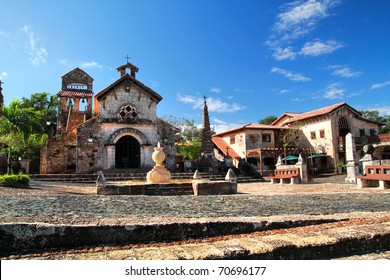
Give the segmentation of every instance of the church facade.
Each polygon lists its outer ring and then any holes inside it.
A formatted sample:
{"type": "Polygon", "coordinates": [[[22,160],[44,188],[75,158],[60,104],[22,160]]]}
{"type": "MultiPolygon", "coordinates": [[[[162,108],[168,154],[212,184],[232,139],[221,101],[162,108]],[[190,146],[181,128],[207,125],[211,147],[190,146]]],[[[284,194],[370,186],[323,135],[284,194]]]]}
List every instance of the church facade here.
{"type": "Polygon", "coordinates": [[[139,69],[130,62],[117,68],[120,78],[95,95],[93,91],[93,79],[85,72],[78,68],[69,72],[62,77],[62,88],[59,92],[60,104],[58,111],[57,132],[44,146],[41,153],[41,166],[40,170],[42,174],[52,174],[68,172],[90,173],[102,170],[137,171],[147,171],[154,166],[152,159],[153,148],[160,142],[164,148],[167,157],[166,162],[167,168],[173,171],[175,167],[175,157],[174,138],[175,128],[157,117],[156,112],[158,103],[162,100],[162,96],[135,78],[139,69]]]}

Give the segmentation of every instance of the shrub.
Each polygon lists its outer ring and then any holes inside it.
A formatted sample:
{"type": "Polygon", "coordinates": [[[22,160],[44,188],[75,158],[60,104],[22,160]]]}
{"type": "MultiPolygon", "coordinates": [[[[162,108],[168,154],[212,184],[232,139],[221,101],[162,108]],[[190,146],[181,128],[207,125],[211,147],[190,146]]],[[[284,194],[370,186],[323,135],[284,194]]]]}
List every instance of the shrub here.
{"type": "Polygon", "coordinates": [[[29,187],[30,179],[28,175],[22,174],[18,174],[20,175],[6,175],[0,176],[0,184],[1,186],[12,187],[26,188],[29,187]]]}

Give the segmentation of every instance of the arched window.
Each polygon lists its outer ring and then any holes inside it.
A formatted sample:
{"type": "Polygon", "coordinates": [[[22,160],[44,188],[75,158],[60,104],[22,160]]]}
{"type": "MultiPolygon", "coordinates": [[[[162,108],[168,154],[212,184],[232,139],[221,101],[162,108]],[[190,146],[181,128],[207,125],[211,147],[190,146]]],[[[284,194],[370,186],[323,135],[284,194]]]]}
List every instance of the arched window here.
{"type": "Polygon", "coordinates": [[[350,127],[348,120],[344,117],[340,117],[339,122],[338,120],[339,129],[349,129],[350,127]]]}

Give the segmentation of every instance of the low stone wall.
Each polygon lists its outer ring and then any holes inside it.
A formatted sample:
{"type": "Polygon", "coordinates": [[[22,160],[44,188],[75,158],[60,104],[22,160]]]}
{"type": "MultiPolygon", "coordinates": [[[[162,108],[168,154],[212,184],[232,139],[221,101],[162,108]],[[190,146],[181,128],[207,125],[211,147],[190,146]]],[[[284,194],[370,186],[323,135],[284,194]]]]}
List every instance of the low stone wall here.
{"type": "Polygon", "coordinates": [[[127,185],[116,183],[111,183],[97,184],[97,194],[100,195],[193,195],[192,187],[191,182],[185,183],[180,183],[154,183],[132,184],[127,185]]]}
{"type": "Polygon", "coordinates": [[[192,185],[193,191],[195,196],[202,195],[219,195],[236,194],[237,192],[237,182],[235,181],[212,181],[194,180],[193,182],[192,180],[192,185]]]}

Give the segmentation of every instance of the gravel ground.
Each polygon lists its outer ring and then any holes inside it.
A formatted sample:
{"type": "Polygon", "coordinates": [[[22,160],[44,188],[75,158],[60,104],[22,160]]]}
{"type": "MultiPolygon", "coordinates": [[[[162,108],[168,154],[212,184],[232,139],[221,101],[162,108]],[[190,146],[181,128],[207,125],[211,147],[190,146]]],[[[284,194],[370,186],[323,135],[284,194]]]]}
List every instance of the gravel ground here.
{"type": "Polygon", "coordinates": [[[343,184],[344,177],[333,176],[316,179],[312,184],[292,185],[272,185],[268,183],[261,183],[239,184],[238,189],[239,194],[233,195],[207,196],[111,196],[97,195],[95,186],[91,184],[75,184],[32,182],[31,189],[17,189],[0,187],[0,223],[21,222],[36,222],[61,224],[65,223],[74,224],[113,224],[136,223],[152,223],[206,220],[242,220],[263,217],[281,217],[333,215],[342,215],[356,218],[360,215],[371,216],[381,213],[390,211],[390,189],[382,190],[374,188],[359,189],[355,184],[343,184]]]}

